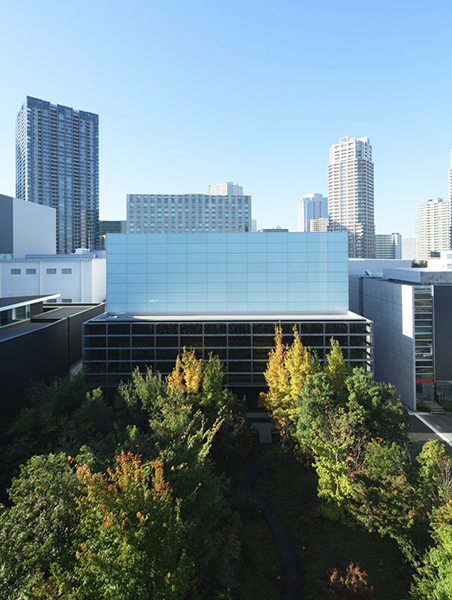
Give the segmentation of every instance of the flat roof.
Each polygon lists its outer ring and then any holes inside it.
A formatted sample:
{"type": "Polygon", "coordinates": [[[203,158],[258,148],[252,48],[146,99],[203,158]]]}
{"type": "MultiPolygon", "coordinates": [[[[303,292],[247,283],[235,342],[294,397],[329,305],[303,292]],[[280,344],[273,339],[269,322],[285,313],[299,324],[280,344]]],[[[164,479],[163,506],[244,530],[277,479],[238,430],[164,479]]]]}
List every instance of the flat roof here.
{"type": "Polygon", "coordinates": [[[6,297],[0,298],[0,310],[4,310],[21,306],[34,304],[47,301],[50,299],[55,299],[61,296],[59,293],[58,294],[35,296],[28,296],[10,297],[6,297]]]}
{"type": "Polygon", "coordinates": [[[170,314],[154,315],[123,313],[109,313],[107,312],[92,318],[90,321],[109,321],[113,322],[118,321],[140,321],[165,322],[174,321],[178,322],[189,321],[288,321],[352,321],[371,322],[371,320],[350,311],[345,313],[325,314],[260,314],[224,314],[214,315],[186,314],[170,314]]]}

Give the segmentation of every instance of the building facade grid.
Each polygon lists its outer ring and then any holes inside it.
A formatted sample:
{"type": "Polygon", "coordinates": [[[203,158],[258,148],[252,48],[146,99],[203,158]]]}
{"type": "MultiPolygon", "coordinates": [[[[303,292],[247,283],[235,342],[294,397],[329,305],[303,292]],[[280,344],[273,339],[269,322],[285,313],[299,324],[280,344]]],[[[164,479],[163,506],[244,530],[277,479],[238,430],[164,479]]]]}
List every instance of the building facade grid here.
{"type": "Polygon", "coordinates": [[[74,252],[78,248],[97,248],[99,232],[99,160],[98,115],[27,96],[26,100],[18,114],[16,122],[16,196],[20,199],[56,208],[57,217],[56,242],[58,253],[74,252]]]}
{"type": "Polygon", "coordinates": [[[251,232],[251,196],[215,196],[199,194],[128,194],[127,199],[127,233],[155,233],[238,232],[251,232]]]}

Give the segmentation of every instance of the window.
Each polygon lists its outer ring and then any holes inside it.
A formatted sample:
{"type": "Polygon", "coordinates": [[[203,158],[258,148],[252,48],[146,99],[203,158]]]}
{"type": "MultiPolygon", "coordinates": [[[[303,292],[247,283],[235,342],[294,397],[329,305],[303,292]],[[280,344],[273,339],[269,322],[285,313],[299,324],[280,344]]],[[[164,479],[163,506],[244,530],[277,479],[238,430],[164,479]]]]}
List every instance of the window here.
{"type": "Polygon", "coordinates": [[[72,273],[72,269],[70,268],[64,268],[61,270],[62,274],[70,274],[72,273]]]}
{"type": "Polygon", "coordinates": [[[12,274],[10,275],[16,275],[21,274],[21,269],[14,268],[16,269],[11,269],[10,273],[12,274]]]}
{"type": "Polygon", "coordinates": [[[46,274],[52,275],[57,273],[55,272],[57,272],[55,268],[47,268],[46,270],[46,274]]]}
{"type": "Polygon", "coordinates": [[[36,269],[32,268],[28,268],[30,269],[26,269],[26,273],[27,275],[36,274],[36,269]]]}
{"type": "Polygon", "coordinates": [[[63,298],[62,301],[62,303],[72,303],[72,300],[71,299],[67,299],[63,298]]]}

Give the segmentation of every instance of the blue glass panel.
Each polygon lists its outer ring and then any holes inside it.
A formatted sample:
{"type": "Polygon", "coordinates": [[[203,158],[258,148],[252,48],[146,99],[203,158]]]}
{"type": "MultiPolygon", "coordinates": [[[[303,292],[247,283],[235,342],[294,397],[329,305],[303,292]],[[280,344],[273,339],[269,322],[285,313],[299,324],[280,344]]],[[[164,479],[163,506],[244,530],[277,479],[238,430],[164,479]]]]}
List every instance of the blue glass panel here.
{"type": "Polygon", "coordinates": [[[227,261],[227,257],[223,254],[208,254],[207,257],[207,262],[210,263],[225,263],[225,265],[227,261]]]}
{"type": "Polygon", "coordinates": [[[156,254],[148,255],[148,264],[151,263],[156,263],[165,264],[165,266],[167,262],[167,258],[166,253],[158,253],[160,254],[156,254]]]}
{"type": "MultiPolygon", "coordinates": [[[[127,247],[127,254],[130,255],[134,255],[138,256],[141,255],[146,256],[147,252],[147,248],[146,244],[138,244],[132,245],[128,244],[127,247]]],[[[136,236],[131,236],[132,238],[136,236]]]]}
{"type": "Polygon", "coordinates": [[[226,263],[214,263],[212,264],[207,264],[207,273],[226,272],[227,268],[227,267],[226,263]]]}
{"type": "Polygon", "coordinates": [[[228,273],[227,276],[227,280],[228,282],[241,283],[245,283],[248,279],[248,275],[245,273],[228,273]]]}
{"type": "Polygon", "coordinates": [[[136,254],[138,255],[132,254],[133,255],[129,254],[127,256],[127,263],[128,265],[142,263],[146,263],[147,261],[147,257],[145,253],[141,253],[143,254],[136,254]]]}
{"type": "Polygon", "coordinates": [[[205,273],[207,270],[207,265],[204,263],[190,263],[188,264],[187,265],[187,273],[205,273]]]}
{"type": "Polygon", "coordinates": [[[124,263],[116,264],[107,264],[107,274],[109,274],[126,273],[127,269],[125,261],[124,263]]]}
{"type": "MultiPolygon", "coordinates": [[[[168,238],[169,237],[165,234],[161,234],[156,233],[152,234],[148,234],[146,240],[148,245],[150,245],[155,246],[160,244],[160,245],[164,246],[166,251],[166,242],[168,238]]],[[[179,235],[184,235],[182,234],[176,234],[179,235]]]]}
{"type": "Polygon", "coordinates": [[[267,273],[267,263],[260,263],[250,262],[248,265],[248,273],[267,273]]]}
{"type": "Polygon", "coordinates": [[[227,274],[225,273],[209,273],[208,276],[208,281],[211,282],[226,282],[227,280],[227,274]]]}
{"type": "Polygon", "coordinates": [[[170,292],[170,290],[169,290],[167,295],[167,299],[168,303],[172,302],[182,302],[186,303],[187,301],[187,294],[183,293],[180,293],[180,291],[175,292],[177,293],[170,292]]]}
{"type": "MultiPolygon", "coordinates": [[[[268,249],[269,254],[278,253],[282,253],[287,254],[287,245],[286,243],[282,243],[279,241],[276,241],[270,245],[268,249]]],[[[280,240],[279,236],[277,236],[279,240],[280,240]]]]}
{"type": "Polygon", "coordinates": [[[189,310],[188,305],[186,302],[168,302],[168,311],[169,313],[178,312],[184,312],[188,310],[189,310]]]}
{"type": "Polygon", "coordinates": [[[207,291],[210,292],[223,292],[223,293],[227,292],[228,288],[228,284],[225,282],[222,283],[219,282],[215,283],[208,283],[207,286],[207,291]]]}
{"type": "Polygon", "coordinates": [[[206,293],[207,291],[207,284],[205,283],[197,283],[189,282],[186,287],[188,292],[193,292],[206,293]]]}
{"type": "Polygon", "coordinates": [[[197,253],[206,255],[207,249],[207,244],[194,243],[191,243],[187,244],[187,253],[190,254],[195,254],[197,253]]]}
{"type": "Polygon", "coordinates": [[[165,283],[155,283],[155,282],[151,284],[149,282],[147,285],[147,293],[149,294],[153,294],[166,293],[167,291],[167,284],[165,283]]]}
{"type": "Polygon", "coordinates": [[[185,273],[172,272],[167,274],[167,279],[168,283],[178,283],[178,284],[187,282],[187,274],[185,273]]]}
{"type": "Polygon", "coordinates": [[[135,295],[139,293],[146,293],[147,289],[147,287],[146,283],[128,283],[127,286],[127,294],[134,294],[134,297],[136,297],[135,295]]]}
{"type": "Polygon", "coordinates": [[[111,283],[109,282],[108,288],[109,296],[116,294],[120,294],[124,292],[124,284],[122,283],[111,283]]]}
{"type": "Polygon", "coordinates": [[[147,273],[153,275],[151,274],[160,273],[166,273],[167,271],[167,266],[164,264],[148,263],[146,269],[147,273]]]}
{"type": "Polygon", "coordinates": [[[284,272],[280,273],[268,273],[268,282],[270,283],[283,282],[287,282],[288,280],[288,274],[284,272]]]}
{"type": "Polygon", "coordinates": [[[247,245],[243,243],[234,243],[236,244],[229,243],[228,246],[228,253],[239,253],[243,255],[245,255],[247,251],[247,245]]]}
{"type": "Polygon", "coordinates": [[[167,274],[165,273],[157,273],[153,274],[148,275],[148,282],[154,282],[159,283],[168,281],[167,280],[167,274]]]}
{"type": "Polygon", "coordinates": [[[206,282],[207,280],[207,274],[205,273],[187,273],[187,280],[190,282],[195,283],[206,282]]]}
{"type": "Polygon", "coordinates": [[[117,255],[107,255],[107,265],[119,264],[121,263],[125,264],[127,260],[127,256],[125,252],[117,255]]]}
{"type": "Polygon", "coordinates": [[[300,292],[306,290],[306,282],[297,281],[293,281],[289,280],[287,284],[289,293],[290,292],[300,292]]]}
{"type": "Polygon", "coordinates": [[[224,303],[225,299],[225,295],[226,294],[222,293],[209,292],[207,295],[207,302],[210,303],[224,303]]]}
{"type": "Polygon", "coordinates": [[[209,239],[207,250],[208,254],[217,253],[222,253],[223,255],[227,255],[228,249],[228,247],[226,243],[222,243],[216,242],[210,238],[209,239]]]}
{"type": "Polygon", "coordinates": [[[319,282],[324,281],[324,282],[328,281],[328,274],[325,272],[312,272],[308,273],[308,280],[311,284],[314,282],[319,282]]]}
{"type": "Polygon", "coordinates": [[[247,290],[250,292],[259,293],[261,297],[267,292],[267,283],[265,282],[260,281],[256,282],[251,282],[248,277],[247,290]]]}
{"type": "Polygon", "coordinates": [[[228,263],[229,264],[236,263],[245,264],[245,256],[244,255],[240,253],[234,254],[229,253],[227,257],[228,263]]]}
{"type": "Polygon", "coordinates": [[[183,247],[186,245],[187,239],[187,235],[185,234],[169,234],[166,239],[168,244],[174,246],[179,246],[183,247]]]}
{"type": "Polygon", "coordinates": [[[169,283],[168,281],[167,288],[168,293],[176,293],[185,294],[186,290],[186,286],[185,283],[169,283]]]}
{"type": "Polygon", "coordinates": [[[252,272],[248,272],[247,279],[248,282],[267,282],[267,273],[265,272],[255,272],[257,273],[252,272]]]}
{"type": "Polygon", "coordinates": [[[127,250],[127,245],[125,244],[117,244],[109,243],[108,250],[108,255],[125,254],[126,254],[127,250]]]}
{"type": "Polygon", "coordinates": [[[143,264],[129,263],[127,267],[128,271],[128,273],[146,273],[146,264],[143,264]]]}
{"type": "Polygon", "coordinates": [[[227,268],[227,272],[230,273],[239,273],[239,272],[243,273],[247,271],[247,265],[244,263],[228,263],[227,268]]]}

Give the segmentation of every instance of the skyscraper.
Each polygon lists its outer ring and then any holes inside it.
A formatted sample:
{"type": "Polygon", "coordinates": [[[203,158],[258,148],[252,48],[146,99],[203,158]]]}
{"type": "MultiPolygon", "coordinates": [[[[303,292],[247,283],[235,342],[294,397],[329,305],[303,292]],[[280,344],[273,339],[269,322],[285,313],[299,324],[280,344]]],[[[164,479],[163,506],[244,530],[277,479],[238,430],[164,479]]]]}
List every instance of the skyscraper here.
{"type": "Polygon", "coordinates": [[[18,114],[16,124],[16,196],[21,199],[55,208],[57,212],[57,229],[56,240],[58,253],[70,253],[81,247],[97,248],[99,233],[99,185],[98,114],[74,109],[27,96],[26,100],[18,114]]]}
{"type": "Polygon", "coordinates": [[[374,197],[374,186],[372,152],[369,137],[356,139],[346,137],[340,139],[339,143],[332,146],[329,151],[328,184],[328,209],[330,221],[329,231],[348,231],[349,258],[374,258],[375,254],[374,197]]]}
{"type": "Polygon", "coordinates": [[[243,187],[235,183],[229,182],[221,184],[209,185],[209,195],[224,195],[243,196],[243,187]]]}
{"type": "Polygon", "coordinates": [[[449,179],[449,201],[452,201],[452,152],[451,150],[450,160],[449,179]]]}
{"type": "Polygon", "coordinates": [[[316,193],[305,194],[302,200],[299,201],[299,232],[307,232],[311,231],[310,222],[314,220],[328,218],[328,200],[322,194],[316,193]]]}
{"type": "Polygon", "coordinates": [[[452,201],[445,201],[441,198],[432,198],[427,200],[427,203],[418,206],[418,218],[416,226],[417,246],[417,258],[420,260],[426,260],[431,258],[431,252],[439,252],[442,250],[450,250],[452,246],[452,201]]]}

